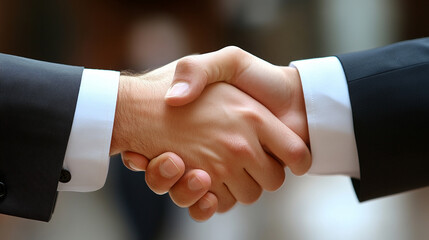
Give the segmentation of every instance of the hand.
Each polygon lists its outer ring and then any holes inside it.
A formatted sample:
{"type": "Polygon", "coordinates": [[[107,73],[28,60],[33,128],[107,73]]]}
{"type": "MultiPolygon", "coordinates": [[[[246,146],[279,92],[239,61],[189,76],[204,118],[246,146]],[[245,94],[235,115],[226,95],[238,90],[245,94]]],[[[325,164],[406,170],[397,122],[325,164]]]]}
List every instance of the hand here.
{"type": "Polygon", "coordinates": [[[158,194],[162,194],[169,192],[172,199],[178,206],[189,207],[190,216],[197,221],[203,221],[209,219],[216,211],[218,203],[217,197],[208,191],[211,186],[211,181],[210,177],[205,171],[197,169],[188,170],[185,175],[185,165],[182,159],[175,154],[170,152],[164,153],[150,161],[143,156],[139,154],[131,152],[123,152],[121,155],[125,166],[134,171],[146,171],[146,180],[147,184],[151,190],[158,194]],[[195,187],[195,183],[202,185],[195,187]]]}
{"type": "Polygon", "coordinates": [[[291,131],[260,104],[234,88],[224,85],[218,85],[207,90],[196,102],[180,108],[167,107],[163,102],[163,97],[173,76],[173,69],[167,66],[142,77],[121,77],[111,150],[111,154],[127,150],[141,153],[150,158],[168,150],[178,153],[184,160],[188,169],[204,169],[209,173],[212,180],[210,191],[214,193],[219,200],[218,212],[227,211],[237,200],[244,203],[251,203],[259,197],[263,188],[269,190],[275,190],[282,184],[284,177],[284,172],[280,164],[264,152],[264,148],[284,162],[298,161],[302,158],[309,157],[309,152],[302,140],[291,131]]]}
{"type": "MultiPolygon", "coordinates": [[[[248,94],[261,103],[266,107],[287,126],[301,137],[305,143],[309,146],[309,138],[305,106],[301,83],[298,71],[294,68],[288,67],[281,67],[273,65],[246,52],[236,47],[227,47],[216,52],[205,54],[185,57],[178,61],[172,85],[166,96],[166,103],[172,106],[181,106],[189,103],[197,99],[205,87],[209,84],[222,81],[233,85],[248,94]]],[[[291,170],[294,174],[299,175],[306,173],[311,165],[311,157],[304,158],[294,158],[295,161],[288,160],[284,162],[291,170]]]]}

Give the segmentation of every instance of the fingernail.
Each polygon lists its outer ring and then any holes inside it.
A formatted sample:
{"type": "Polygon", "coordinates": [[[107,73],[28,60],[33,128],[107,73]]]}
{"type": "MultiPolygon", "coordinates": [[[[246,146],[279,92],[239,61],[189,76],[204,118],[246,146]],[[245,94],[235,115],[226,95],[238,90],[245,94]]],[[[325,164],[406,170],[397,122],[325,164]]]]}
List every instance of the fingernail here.
{"type": "Polygon", "coordinates": [[[138,171],[136,172],[140,171],[144,171],[143,170],[138,168],[138,167],[134,165],[132,161],[128,161],[128,164],[130,168],[134,171],[138,171]]]}
{"type": "Polygon", "coordinates": [[[168,161],[166,161],[160,165],[159,169],[162,176],[166,178],[171,178],[177,175],[180,171],[176,164],[169,158],[168,161]]]}
{"type": "Polygon", "coordinates": [[[203,188],[203,186],[201,182],[198,177],[192,177],[188,182],[188,188],[193,191],[195,191],[199,190],[203,188]]]}
{"type": "Polygon", "coordinates": [[[210,208],[212,205],[210,201],[205,198],[203,198],[199,201],[199,205],[198,203],[200,209],[202,210],[206,210],[210,208]]]}
{"type": "Polygon", "coordinates": [[[179,82],[171,86],[167,92],[166,96],[167,98],[174,97],[180,97],[185,95],[189,88],[189,84],[185,82],[179,82]]]}

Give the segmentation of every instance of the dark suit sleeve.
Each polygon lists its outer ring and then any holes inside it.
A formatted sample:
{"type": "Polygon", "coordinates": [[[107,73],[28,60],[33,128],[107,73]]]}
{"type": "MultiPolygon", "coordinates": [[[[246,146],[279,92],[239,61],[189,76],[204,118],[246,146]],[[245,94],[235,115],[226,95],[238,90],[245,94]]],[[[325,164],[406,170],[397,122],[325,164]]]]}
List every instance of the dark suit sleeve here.
{"type": "Polygon", "coordinates": [[[366,200],[427,186],[429,185],[429,38],[402,42],[385,47],[367,51],[340,55],[338,57],[343,67],[347,80],[351,103],[360,166],[361,180],[352,180],[360,201],[366,200]]]}
{"type": "Polygon", "coordinates": [[[0,182],[4,184],[6,195],[0,199],[0,212],[6,214],[27,218],[48,221],[52,214],[56,202],[57,188],[73,119],[83,68],[43,62],[8,55],[0,54],[0,147],[1,151],[0,164],[0,182]]]}

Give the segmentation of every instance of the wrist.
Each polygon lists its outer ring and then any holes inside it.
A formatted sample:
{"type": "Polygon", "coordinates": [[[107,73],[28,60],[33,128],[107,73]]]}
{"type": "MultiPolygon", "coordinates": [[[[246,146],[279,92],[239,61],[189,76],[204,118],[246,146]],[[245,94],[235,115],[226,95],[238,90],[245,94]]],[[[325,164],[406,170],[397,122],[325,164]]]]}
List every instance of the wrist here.
{"type": "Polygon", "coordinates": [[[294,118],[293,125],[297,127],[295,127],[296,133],[302,138],[305,143],[309,146],[309,137],[307,116],[304,96],[302,84],[299,72],[296,68],[292,67],[281,67],[284,72],[286,77],[286,81],[288,81],[288,85],[291,90],[291,97],[292,105],[291,110],[294,114],[293,120],[294,118]]]}
{"type": "Polygon", "coordinates": [[[157,81],[153,81],[157,76],[146,74],[138,76],[127,76],[121,75],[119,82],[118,97],[113,130],[110,153],[111,155],[126,151],[131,151],[140,153],[148,157],[155,157],[152,153],[156,146],[154,138],[162,138],[161,134],[164,130],[165,124],[163,120],[163,114],[165,105],[163,97],[165,94],[164,88],[167,89],[167,85],[164,87],[157,81]]]}
{"type": "Polygon", "coordinates": [[[113,155],[129,149],[130,145],[126,137],[127,135],[127,128],[129,124],[126,122],[130,116],[129,115],[130,111],[129,108],[130,104],[131,92],[132,87],[133,77],[121,75],[119,80],[118,93],[115,113],[113,129],[110,150],[110,155],[113,155]]]}

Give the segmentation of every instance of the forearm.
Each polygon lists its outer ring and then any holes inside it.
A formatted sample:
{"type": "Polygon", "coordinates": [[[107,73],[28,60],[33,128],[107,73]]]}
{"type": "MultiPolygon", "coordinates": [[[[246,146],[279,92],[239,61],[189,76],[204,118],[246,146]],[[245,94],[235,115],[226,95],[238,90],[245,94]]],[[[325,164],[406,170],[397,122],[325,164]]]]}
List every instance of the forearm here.
{"type": "Polygon", "coordinates": [[[122,74],[119,81],[118,95],[110,151],[110,156],[125,151],[136,151],[152,159],[163,152],[153,152],[153,138],[163,138],[162,131],[158,131],[166,126],[165,119],[162,114],[166,105],[159,96],[162,96],[161,91],[166,91],[166,87],[162,89],[162,83],[156,87],[149,83],[154,81],[161,76],[170,75],[170,72],[160,72],[156,70],[154,72],[138,75],[133,75],[122,74]],[[138,129],[138,136],[136,136],[136,129],[138,129]]]}

